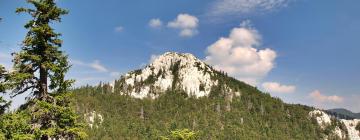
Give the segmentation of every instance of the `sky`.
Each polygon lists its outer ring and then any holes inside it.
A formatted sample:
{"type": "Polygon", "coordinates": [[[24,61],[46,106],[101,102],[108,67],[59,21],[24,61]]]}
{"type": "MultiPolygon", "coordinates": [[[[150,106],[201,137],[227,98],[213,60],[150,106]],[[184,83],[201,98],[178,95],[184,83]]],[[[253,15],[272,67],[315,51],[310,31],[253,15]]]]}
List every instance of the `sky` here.
{"type": "MultiPolygon", "coordinates": [[[[309,105],[325,109],[336,108],[345,108],[355,112],[360,112],[360,54],[360,27],[359,0],[213,0],[192,1],[176,0],[90,0],[56,0],[59,6],[69,10],[69,14],[63,17],[61,23],[53,23],[54,28],[61,33],[64,43],[62,48],[69,56],[72,67],[67,77],[76,79],[75,86],[94,85],[101,81],[109,82],[132,70],[140,68],[149,63],[151,58],[169,51],[194,54],[198,58],[220,70],[226,71],[229,75],[257,87],[261,90],[281,99],[288,103],[297,103],[309,105]]],[[[22,6],[31,7],[23,0],[0,0],[0,16],[3,20],[0,24],[0,64],[11,67],[11,53],[19,50],[21,42],[24,38],[26,31],[23,26],[30,17],[23,14],[15,14],[15,9],[22,6]]],[[[14,106],[19,106],[26,95],[12,99],[14,106]]]]}

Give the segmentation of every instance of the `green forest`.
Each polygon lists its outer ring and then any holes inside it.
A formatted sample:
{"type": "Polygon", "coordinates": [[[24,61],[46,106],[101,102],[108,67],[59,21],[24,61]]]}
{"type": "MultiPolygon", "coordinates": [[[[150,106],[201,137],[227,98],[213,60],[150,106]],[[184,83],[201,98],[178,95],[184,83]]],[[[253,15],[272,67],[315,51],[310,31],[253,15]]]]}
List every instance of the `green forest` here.
{"type": "MultiPolygon", "coordinates": [[[[209,97],[196,98],[194,97],[187,97],[186,93],[180,90],[169,90],[164,93],[158,93],[161,95],[156,99],[137,99],[119,93],[120,89],[111,89],[110,85],[106,84],[100,84],[97,86],[86,86],[72,90],[75,97],[74,106],[79,114],[85,114],[94,111],[104,116],[104,119],[102,123],[97,122],[99,126],[95,128],[88,127],[87,130],[90,139],[159,139],[174,131],[188,129],[195,133],[197,139],[302,139],[320,139],[327,135],[330,135],[334,125],[329,127],[324,131],[321,129],[314,119],[309,117],[308,113],[314,109],[308,106],[287,104],[278,99],[260,91],[253,87],[222,74],[220,79],[227,84],[241,91],[241,96],[234,98],[230,104],[225,100],[224,93],[219,90],[213,90],[209,97]],[[229,104],[231,109],[228,109],[229,104]]],[[[329,139],[338,139],[335,135],[329,139]]]]}

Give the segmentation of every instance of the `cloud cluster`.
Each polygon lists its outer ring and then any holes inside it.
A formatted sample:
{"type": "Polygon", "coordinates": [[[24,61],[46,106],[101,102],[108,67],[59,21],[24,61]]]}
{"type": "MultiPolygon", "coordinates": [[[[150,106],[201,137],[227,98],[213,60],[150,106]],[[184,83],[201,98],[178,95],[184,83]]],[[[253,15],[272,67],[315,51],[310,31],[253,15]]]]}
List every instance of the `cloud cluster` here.
{"type": "Polygon", "coordinates": [[[151,28],[159,28],[163,25],[162,21],[158,18],[153,18],[155,19],[151,19],[148,24],[151,28]]]}
{"type": "Polygon", "coordinates": [[[262,87],[267,91],[271,93],[291,93],[295,92],[296,88],[296,86],[290,85],[281,85],[280,83],[274,82],[266,82],[262,84],[262,87]]]}
{"type": "Polygon", "coordinates": [[[207,55],[205,61],[209,64],[213,65],[216,69],[224,71],[240,80],[241,80],[253,85],[256,85],[258,81],[265,76],[274,68],[275,64],[275,58],[278,56],[274,50],[267,48],[262,50],[255,48],[261,44],[261,36],[256,29],[252,28],[249,21],[245,21],[237,28],[233,29],[228,37],[222,37],[217,41],[211,45],[207,49],[207,55]]]}
{"type": "Polygon", "coordinates": [[[74,67],[69,71],[68,76],[72,79],[76,79],[75,85],[76,87],[89,84],[90,85],[97,85],[100,81],[104,82],[108,81],[112,81],[120,77],[121,73],[117,71],[114,71],[110,69],[103,64],[98,60],[95,60],[91,62],[86,62],[78,60],[70,59],[70,62],[74,67]]]}
{"type": "Polygon", "coordinates": [[[76,65],[78,66],[87,67],[92,69],[98,72],[103,73],[107,73],[112,76],[114,77],[118,77],[120,74],[119,72],[113,71],[112,71],[107,68],[102,64],[101,63],[99,60],[94,60],[94,61],[90,63],[86,63],[82,61],[76,60],[72,60],[74,59],[70,60],[70,63],[76,66],[76,65]]]}
{"type": "Polygon", "coordinates": [[[216,0],[212,5],[210,9],[210,15],[215,16],[234,15],[238,15],[247,14],[256,11],[271,11],[279,8],[284,7],[288,4],[290,0],[216,0]]]}
{"type": "MultiPolygon", "coordinates": [[[[179,36],[184,37],[191,37],[197,34],[198,34],[198,32],[197,28],[199,23],[199,19],[196,17],[192,15],[184,13],[180,14],[178,14],[176,18],[174,20],[167,23],[167,27],[170,28],[180,30],[179,35],[179,36]]],[[[150,19],[148,25],[152,28],[160,28],[163,26],[163,22],[158,18],[152,18],[154,19],[150,19]]]]}
{"type": "Polygon", "coordinates": [[[180,31],[179,35],[183,37],[190,37],[196,35],[198,33],[197,29],[199,21],[197,17],[187,14],[179,14],[176,19],[172,20],[174,21],[169,22],[167,26],[170,28],[172,28],[179,29],[180,31]]]}
{"type": "Polygon", "coordinates": [[[342,99],[344,98],[336,95],[330,95],[332,96],[323,95],[319,90],[315,90],[309,94],[309,98],[310,96],[312,99],[318,103],[330,102],[331,103],[342,103],[344,99],[342,99]]]}
{"type": "Polygon", "coordinates": [[[99,60],[95,60],[93,63],[89,64],[90,67],[100,72],[107,72],[110,71],[106,68],[104,68],[106,67],[102,65],[99,60]]]}
{"type": "Polygon", "coordinates": [[[115,27],[114,31],[117,32],[121,32],[125,29],[124,28],[123,26],[119,26],[115,27]]]}

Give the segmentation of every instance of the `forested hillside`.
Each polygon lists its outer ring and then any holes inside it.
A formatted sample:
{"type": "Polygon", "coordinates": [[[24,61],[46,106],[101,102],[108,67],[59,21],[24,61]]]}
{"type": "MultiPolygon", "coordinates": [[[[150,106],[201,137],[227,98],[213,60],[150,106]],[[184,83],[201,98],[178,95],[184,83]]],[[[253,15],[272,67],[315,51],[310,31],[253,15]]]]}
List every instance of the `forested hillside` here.
{"type": "Polygon", "coordinates": [[[346,109],[338,108],[340,109],[332,109],[326,110],[327,113],[337,117],[337,118],[346,119],[360,119],[360,113],[354,113],[346,109]]]}
{"type": "Polygon", "coordinates": [[[309,117],[309,113],[313,108],[301,105],[292,105],[284,103],[279,99],[271,97],[269,94],[263,93],[255,88],[229,77],[222,75],[219,79],[224,82],[241,90],[241,96],[235,97],[229,105],[220,91],[213,90],[208,97],[194,98],[196,97],[188,97],[187,94],[180,90],[168,90],[165,94],[161,94],[157,99],[143,98],[145,99],[138,99],[116,92],[121,90],[114,89],[108,84],[101,84],[95,87],[89,86],[73,89],[76,99],[75,105],[79,114],[87,114],[94,111],[102,115],[104,119],[102,123],[98,123],[98,127],[88,128],[89,139],[157,139],[168,134],[170,131],[187,128],[195,132],[199,139],[303,139],[321,139],[327,132],[323,132],[315,120],[309,117]]]}

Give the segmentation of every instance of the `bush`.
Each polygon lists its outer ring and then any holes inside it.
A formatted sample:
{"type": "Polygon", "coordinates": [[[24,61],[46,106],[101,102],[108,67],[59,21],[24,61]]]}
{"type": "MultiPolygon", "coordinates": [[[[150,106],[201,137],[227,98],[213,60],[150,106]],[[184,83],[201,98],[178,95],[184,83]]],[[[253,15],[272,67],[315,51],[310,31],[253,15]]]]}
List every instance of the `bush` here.
{"type": "Polygon", "coordinates": [[[179,130],[171,131],[171,134],[168,136],[164,137],[164,136],[160,138],[163,140],[194,140],[198,139],[196,137],[196,133],[192,131],[191,131],[188,129],[181,129],[183,130],[179,130]]]}

